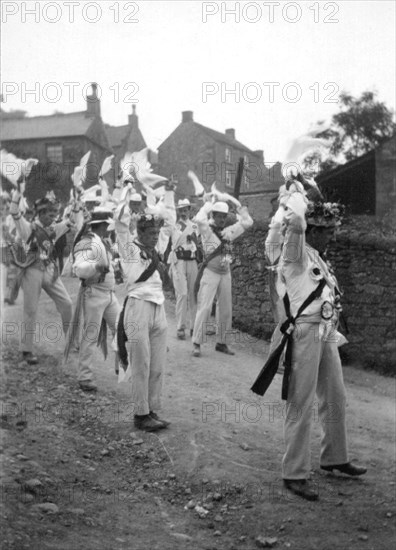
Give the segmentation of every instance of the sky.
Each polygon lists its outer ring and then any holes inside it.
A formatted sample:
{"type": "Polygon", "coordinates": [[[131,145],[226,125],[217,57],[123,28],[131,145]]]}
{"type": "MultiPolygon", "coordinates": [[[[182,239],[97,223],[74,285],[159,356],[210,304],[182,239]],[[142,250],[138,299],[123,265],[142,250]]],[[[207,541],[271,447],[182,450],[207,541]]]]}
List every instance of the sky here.
{"type": "Polygon", "coordinates": [[[153,150],[180,124],[182,111],[193,111],[195,121],[222,132],[227,128],[235,128],[237,139],[253,150],[263,149],[266,162],[282,161],[291,141],[308,130],[317,120],[329,120],[338,110],[338,96],[342,89],[359,96],[364,90],[375,90],[388,107],[395,109],[395,3],[391,1],[343,1],[203,2],[194,0],[129,2],[103,1],[61,1],[19,2],[2,0],[1,62],[3,110],[23,109],[31,116],[85,110],[85,97],[92,80],[100,86],[102,119],[112,125],[125,125],[135,103],[143,136],[153,150]]]}

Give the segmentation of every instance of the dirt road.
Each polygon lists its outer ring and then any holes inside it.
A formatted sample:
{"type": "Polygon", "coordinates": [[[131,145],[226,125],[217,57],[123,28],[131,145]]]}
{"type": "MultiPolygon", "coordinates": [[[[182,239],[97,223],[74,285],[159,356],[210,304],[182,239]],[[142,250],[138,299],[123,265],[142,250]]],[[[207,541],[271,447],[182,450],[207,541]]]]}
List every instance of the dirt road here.
{"type": "MultiPolygon", "coordinates": [[[[395,541],[395,388],[393,379],[348,367],[344,371],[348,394],[348,424],[351,458],[367,465],[370,470],[364,478],[357,480],[322,474],[318,468],[320,428],[315,405],[313,409],[314,429],[312,440],[312,476],[320,495],[320,502],[308,503],[285,492],[280,481],[280,463],[283,450],[283,404],[280,399],[280,375],[262,400],[248,390],[264,361],[267,344],[236,331],[229,342],[237,354],[231,358],[214,351],[214,338],[209,336],[201,358],[191,357],[191,340],[177,341],[174,319],[174,305],[168,301],[169,345],[163,402],[164,416],[172,422],[171,427],[157,435],[135,432],[133,425],[133,408],[127,387],[117,383],[112,360],[105,363],[98,350],[95,356],[99,389],[97,396],[86,395],[78,389],[75,376],[77,355],[73,354],[67,367],[60,366],[64,339],[57,336],[53,324],[59,321],[52,302],[44,295],[39,307],[40,365],[32,367],[18,361],[16,338],[21,318],[21,298],[16,306],[5,310],[3,318],[3,375],[6,379],[2,394],[2,498],[3,549],[161,549],[174,548],[246,550],[263,546],[281,548],[327,550],[390,549],[395,541]]],[[[72,296],[77,294],[76,280],[66,280],[72,296]]]]}

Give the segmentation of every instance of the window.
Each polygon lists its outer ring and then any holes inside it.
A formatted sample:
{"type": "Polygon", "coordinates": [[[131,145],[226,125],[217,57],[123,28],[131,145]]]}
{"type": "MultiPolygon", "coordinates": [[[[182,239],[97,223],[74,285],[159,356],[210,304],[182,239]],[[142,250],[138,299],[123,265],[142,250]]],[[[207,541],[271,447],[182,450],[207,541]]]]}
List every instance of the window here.
{"type": "Polygon", "coordinates": [[[63,149],[61,144],[55,144],[51,145],[47,145],[46,148],[46,156],[48,161],[55,163],[62,163],[63,161],[63,149]]]}
{"type": "Polygon", "coordinates": [[[229,163],[231,162],[231,149],[227,148],[225,150],[225,161],[229,163]]]}
{"type": "Polygon", "coordinates": [[[230,170],[226,170],[225,175],[225,183],[226,187],[232,187],[232,177],[231,172],[230,170]]]}
{"type": "Polygon", "coordinates": [[[249,182],[248,173],[249,159],[248,155],[244,155],[244,173],[243,178],[244,184],[246,189],[249,189],[249,182]]]}

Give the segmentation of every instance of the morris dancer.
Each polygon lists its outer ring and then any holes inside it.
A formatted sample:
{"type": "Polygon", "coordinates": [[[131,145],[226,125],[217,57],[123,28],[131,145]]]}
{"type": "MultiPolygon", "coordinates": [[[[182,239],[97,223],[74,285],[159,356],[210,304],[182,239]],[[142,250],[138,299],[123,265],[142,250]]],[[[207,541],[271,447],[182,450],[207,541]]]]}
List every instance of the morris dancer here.
{"type": "Polygon", "coordinates": [[[201,345],[204,340],[206,325],[210,315],[214,298],[217,297],[217,316],[218,326],[215,350],[233,356],[234,352],[226,345],[226,335],[232,330],[232,294],[230,264],[232,260],[231,254],[230,243],[243,234],[244,231],[253,225],[253,221],[246,207],[238,206],[239,217],[237,222],[225,228],[226,219],[229,211],[228,203],[221,201],[213,203],[206,202],[195,217],[201,237],[205,257],[196,281],[197,311],[192,338],[193,344],[193,356],[197,357],[201,355],[201,345]]]}
{"type": "Polygon", "coordinates": [[[42,288],[55,303],[56,307],[62,318],[63,330],[66,336],[72,314],[72,301],[59,276],[59,271],[56,259],[55,248],[55,243],[59,238],[70,230],[71,224],[68,220],[54,224],[58,214],[58,203],[48,198],[39,199],[35,204],[36,220],[29,223],[22,214],[20,207],[21,193],[16,189],[12,196],[10,212],[13,217],[19,236],[28,248],[26,261],[22,266],[21,280],[24,297],[24,321],[21,328],[21,346],[23,358],[27,363],[32,365],[38,363],[38,359],[33,353],[33,341],[37,332],[36,321],[39,300],[42,288]]]}
{"type": "Polygon", "coordinates": [[[107,238],[109,225],[112,221],[112,211],[102,207],[96,207],[91,214],[91,218],[83,227],[75,240],[72,253],[74,274],[81,279],[81,285],[73,319],[72,326],[68,336],[68,341],[65,351],[65,361],[67,358],[70,350],[74,345],[78,344],[77,339],[80,333],[80,317],[83,316],[83,324],[82,337],[79,343],[79,355],[78,374],[79,386],[84,391],[97,391],[92,367],[94,359],[93,354],[96,345],[100,345],[105,357],[107,357],[107,325],[114,336],[116,332],[116,323],[120,311],[120,307],[114,291],[115,281],[111,249],[111,244],[107,238]]]}
{"type": "Polygon", "coordinates": [[[171,274],[176,296],[176,307],[177,337],[183,341],[185,338],[185,331],[188,327],[192,336],[196,312],[196,302],[194,296],[194,287],[198,271],[197,262],[197,225],[190,220],[191,205],[189,199],[180,199],[176,208],[177,218],[177,222],[171,234],[172,246],[168,260],[171,270],[171,274]],[[188,313],[189,315],[189,325],[188,322],[188,313]]]}
{"type": "Polygon", "coordinates": [[[125,370],[128,363],[127,378],[131,376],[132,390],[132,401],[135,406],[134,424],[138,429],[150,432],[165,428],[170,424],[157,416],[161,405],[161,394],[167,350],[167,322],[165,313],[162,277],[164,267],[161,263],[156,249],[161,229],[167,216],[167,210],[164,204],[156,209],[147,209],[145,214],[140,214],[137,219],[137,239],[130,233],[128,219],[123,218],[124,223],[115,218],[115,227],[123,271],[125,275],[128,296],[125,300],[118,327],[118,345],[121,364],[125,370]]]}
{"type": "MultiPolygon", "coordinates": [[[[353,476],[363,475],[367,469],[352,464],[348,459],[345,414],[346,397],[338,346],[346,341],[337,331],[340,306],[337,282],[323,255],[340,222],[341,209],[337,203],[309,203],[296,181],[290,190],[282,192],[279,210],[272,220],[266,243],[267,254],[273,264],[276,259],[277,289],[285,305],[286,320],[282,325],[283,343],[287,342],[282,398],[287,400],[284,432],[286,448],[282,464],[282,474],[286,488],[307,500],[318,500],[318,493],[308,482],[311,469],[310,454],[310,438],[315,392],[319,400],[319,414],[323,431],[320,458],[321,469],[330,472],[334,470],[353,476]]],[[[273,350],[259,377],[252,388],[256,393],[263,394],[259,379],[271,365],[271,361],[281,349],[281,345],[277,350],[273,350]]]]}

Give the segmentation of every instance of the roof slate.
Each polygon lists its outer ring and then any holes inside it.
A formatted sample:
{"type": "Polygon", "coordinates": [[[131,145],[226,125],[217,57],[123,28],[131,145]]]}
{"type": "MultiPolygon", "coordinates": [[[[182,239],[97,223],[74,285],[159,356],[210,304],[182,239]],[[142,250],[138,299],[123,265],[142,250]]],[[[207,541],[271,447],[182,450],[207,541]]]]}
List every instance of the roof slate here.
{"type": "Polygon", "coordinates": [[[202,130],[208,135],[214,139],[215,141],[224,143],[236,148],[243,150],[252,154],[254,154],[254,151],[250,149],[237,140],[232,138],[229,136],[200,124],[194,121],[195,126],[202,130]]]}
{"type": "Polygon", "coordinates": [[[65,114],[58,114],[47,116],[2,119],[1,124],[1,132],[0,136],[2,141],[29,139],[76,136],[82,136],[86,135],[95,117],[87,117],[85,111],[80,112],[65,114]]]}

